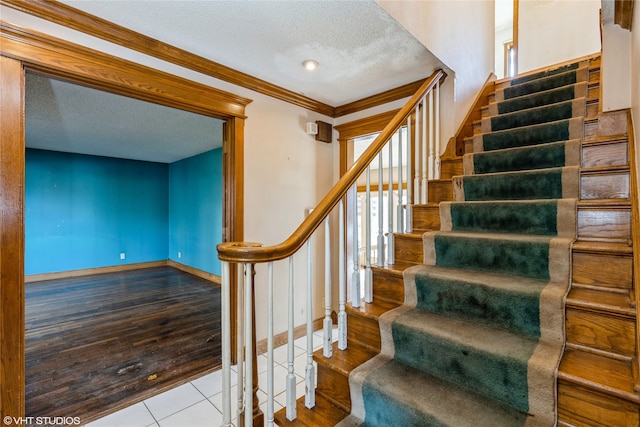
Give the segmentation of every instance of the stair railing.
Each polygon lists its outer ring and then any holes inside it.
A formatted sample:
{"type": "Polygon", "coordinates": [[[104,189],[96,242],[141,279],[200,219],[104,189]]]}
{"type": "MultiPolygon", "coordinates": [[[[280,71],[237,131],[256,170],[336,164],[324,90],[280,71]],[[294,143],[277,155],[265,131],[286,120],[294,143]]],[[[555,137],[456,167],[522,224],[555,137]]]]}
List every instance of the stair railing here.
{"type": "MultiPolygon", "coordinates": [[[[338,247],[338,281],[339,305],[337,346],[342,350],[347,348],[347,318],[345,310],[347,299],[347,278],[345,206],[343,201],[349,191],[353,192],[353,201],[358,198],[358,178],[365,173],[366,180],[366,211],[371,209],[371,164],[378,156],[378,230],[375,260],[379,266],[394,263],[394,211],[396,215],[395,233],[412,232],[411,204],[427,202],[427,180],[439,177],[439,89],[446,76],[443,70],[436,70],[424,83],[405,105],[384,128],[378,136],[305,219],[289,238],[277,245],[265,247],[260,244],[244,242],[229,242],[218,245],[219,258],[222,262],[221,312],[222,316],[222,386],[223,426],[232,426],[231,367],[232,358],[231,349],[231,290],[236,289],[236,325],[237,425],[251,426],[260,412],[257,400],[257,376],[255,334],[254,273],[256,264],[267,263],[267,319],[258,319],[267,324],[266,424],[270,426],[274,424],[274,332],[273,328],[274,306],[274,262],[288,259],[289,267],[287,304],[288,310],[286,396],[286,418],[293,421],[296,417],[296,391],[297,379],[294,363],[294,339],[295,287],[293,257],[305,244],[307,248],[307,268],[306,281],[307,303],[305,386],[305,407],[312,408],[315,404],[316,373],[313,361],[313,304],[312,239],[316,230],[324,223],[325,281],[323,331],[323,356],[332,357],[333,328],[332,313],[332,276],[330,230],[331,214],[337,206],[338,232],[333,235],[338,247]],[[388,145],[389,164],[387,188],[388,205],[388,223],[385,231],[383,215],[383,148],[388,145]],[[397,151],[397,181],[393,179],[394,151],[397,151]],[[232,264],[237,270],[237,283],[231,284],[232,264]],[[397,187],[397,198],[393,188],[397,187]]],[[[349,239],[353,246],[353,266],[351,296],[352,306],[359,307],[361,303],[360,274],[361,267],[358,258],[358,213],[355,205],[352,218],[354,231],[349,239]]],[[[373,300],[371,264],[371,216],[369,212],[363,220],[362,228],[366,241],[365,272],[365,303],[373,300]]]]}

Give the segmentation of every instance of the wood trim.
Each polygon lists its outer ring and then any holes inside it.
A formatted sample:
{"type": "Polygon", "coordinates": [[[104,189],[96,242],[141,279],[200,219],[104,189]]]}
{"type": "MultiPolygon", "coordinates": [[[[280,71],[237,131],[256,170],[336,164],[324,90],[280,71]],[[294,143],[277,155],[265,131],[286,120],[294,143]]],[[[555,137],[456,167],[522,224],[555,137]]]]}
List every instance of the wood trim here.
{"type": "Polygon", "coordinates": [[[349,152],[348,145],[355,138],[372,134],[381,131],[393,118],[399,110],[393,110],[391,111],[382,113],[339,125],[333,128],[339,132],[338,138],[340,158],[339,161],[339,172],[340,176],[344,175],[354,159],[349,159],[348,152],[349,152]]]}
{"type": "Polygon", "coordinates": [[[162,260],[160,261],[155,261],[102,267],[82,269],[64,271],[60,272],[50,273],[34,274],[25,276],[25,283],[31,283],[46,280],[51,280],[68,278],[79,277],[97,274],[112,273],[148,268],[164,266],[168,264],[167,260],[162,260]]]}
{"type": "Polygon", "coordinates": [[[0,376],[2,387],[0,398],[2,415],[24,416],[24,208],[23,204],[24,186],[24,71],[36,72],[114,93],[226,120],[224,150],[231,155],[224,160],[225,214],[223,224],[227,238],[243,240],[243,184],[244,107],[251,101],[222,91],[108,55],[34,31],[25,29],[0,21],[0,59],[4,65],[2,71],[1,127],[2,143],[0,154],[2,209],[0,213],[3,239],[0,245],[0,266],[2,273],[2,282],[0,286],[0,376]]]}
{"type": "Polygon", "coordinates": [[[189,69],[257,92],[331,117],[334,117],[334,107],[231,68],[123,27],[59,2],[32,0],[1,0],[1,4],[14,9],[99,38],[189,69]]]}
{"type": "Polygon", "coordinates": [[[219,285],[221,284],[221,277],[187,265],[173,261],[169,260],[154,261],[112,266],[93,268],[73,270],[51,273],[36,274],[25,276],[25,284],[41,281],[79,277],[97,274],[114,273],[133,270],[165,266],[169,266],[212,282],[219,285]]]}
{"type": "Polygon", "coordinates": [[[396,109],[390,111],[374,115],[339,125],[333,127],[334,129],[339,132],[338,141],[345,141],[359,137],[373,134],[382,131],[384,128],[400,110],[396,109]]]}
{"type": "Polygon", "coordinates": [[[490,73],[481,89],[477,94],[472,104],[465,117],[459,126],[457,131],[454,137],[450,139],[446,148],[443,156],[448,158],[460,156],[464,155],[464,139],[473,135],[473,122],[481,119],[481,107],[488,105],[488,95],[495,91],[495,74],[490,73]]]}
{"type": "MultiPolygon", "coordinates": [[[[228,119],[223,128],[223,167],[224,199],[223,222],[224,226],[223,235],[223,242],[244,241],[244,119],[238,118],[228,119]]],[[[237,289],[239,278],[237,264],[231,264],[229,270],[230,295],[231,345],[232,350],[237,347],[237,289]]],[[[232,363],[236,363],[236,351],[231,351],[232,363]]]]}
{"type": "Polygon", "coordinates": [[[1,54],[24,62],[32,72],[45,74],[61,79],[126,96],[222,119],[245,116],[245,107],[251,100],[201,84],[128,61],[121,59],[32,30],[27,30],[0,20],[1,54]]]}
{"type": "Polygon", "coordinates": [[[634,0],[614,0],[614,24],[620,25],[623,29],[632,30],[633,13],[634,5],[634,0]]]}
{"type": "Polygon", "coordinates": [[[405,98],[411,97],[420,87],[424,83],[426,79],[417,81],[368,97],[335,108],[334,117],[339,117],[374,107],[405,98]]]}
{"type": "Polygon", "coordinates": [[[640,317],[638,312],[640,299],[640,255],[639,251],[640,245],[640,196],[639,194],[640,186],[638,182],[638,170],[637,153],[634,134],[633,120],[630,109],[627,112],[627,127],[630,175],[631,213],[631,226],[633,254],[633,282],[634,294],[632,295],[636,317],[636,340],[635,338],[636,350],[633,364],[634,382],[634,390],[640,393],[640,317]]]}
{"type": "Polygon", "coordinates": [[[171,260],[167,260],[164,264],[170,266],[182,271],[193,275],[211,282],[216,285],[220,286],[222,281],[220,276],[211,273],[171,260]]]}
{"type": "Polygon", "coordinates": [[[1,275],[0,292],[0,417],[25,417],[25,362],[24,355],[25,343],[24,339],[25,321],[24,296],[24,194],[25,160],[24,137],[25,133],[24,114],[24,72],[20,61],[0,56],[0,146],[0,226],[2,238],[0,242],[0,271],[1,275]]]}

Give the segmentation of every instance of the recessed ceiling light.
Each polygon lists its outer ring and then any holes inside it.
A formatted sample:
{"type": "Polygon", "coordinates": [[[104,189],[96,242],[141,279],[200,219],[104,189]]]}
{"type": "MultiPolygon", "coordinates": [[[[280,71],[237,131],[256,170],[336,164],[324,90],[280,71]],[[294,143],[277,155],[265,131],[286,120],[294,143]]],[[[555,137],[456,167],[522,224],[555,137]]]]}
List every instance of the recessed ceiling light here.
{"type": "Polygon", "coordinates": [[[316,69],[319,65],[319,63],[315,60],[308,59],[308,60],[303,61],[302,65],[309,71],[312,71],[316,69]]]}

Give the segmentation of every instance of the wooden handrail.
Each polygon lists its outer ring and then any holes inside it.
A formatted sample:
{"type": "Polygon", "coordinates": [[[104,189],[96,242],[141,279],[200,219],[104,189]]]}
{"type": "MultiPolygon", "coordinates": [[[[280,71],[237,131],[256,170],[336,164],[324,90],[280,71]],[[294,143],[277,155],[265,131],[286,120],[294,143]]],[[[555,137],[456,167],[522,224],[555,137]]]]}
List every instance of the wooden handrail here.
{"type": "Polygon", "coordinates": [[[305,219],[289,238],[279,244],[265,247],[255,243],[239,242],[226,242],[217,246],[219,260],[235,263],[261,263],[284,259],[292,255],[304,244],[343,197],[378,154],[397,130],[403,125],[407,118],[422,99],[438,83],[443,82],[447,74],[440,68],[431,75],[405,105],[384,128],[379,135],[347,172],[341,178],[305,219]]]}

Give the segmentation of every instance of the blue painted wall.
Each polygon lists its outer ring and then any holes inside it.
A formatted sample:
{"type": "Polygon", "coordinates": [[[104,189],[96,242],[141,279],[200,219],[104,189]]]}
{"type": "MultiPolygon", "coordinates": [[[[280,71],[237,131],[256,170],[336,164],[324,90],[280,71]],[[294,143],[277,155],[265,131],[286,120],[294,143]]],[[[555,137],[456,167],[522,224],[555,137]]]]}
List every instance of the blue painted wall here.
{"type": "Polygon", "coordinates": [[[164,164],[28,149],[26,153],[25,238],[25,274],[37,274],[167,259],[168,195],[168,165],[164,164]],[[119,256],[123,251],[127,257],[122,261],[119,256]]]}
{"type": "Polygon", "coordinates": [[[173,260],[216,275],[221,275],[221,266],[217,256],[216,245],[222,241],[222,207],[223,193],[222,170],[222,149],[217,149],[173,163],[169,167],[169,259],[173,260]]]}
{"type": "Polygon", "coordinates": [[[165,164],[28,149],[26,155],[25,227],[25,274],[37,274],[171,259],[186,265],[219,275],[220,267],[215,247],[222,239],[222,149],[215,150],[169,165],[165,164]],[[122,252],[126,254],[125,260],[119,259],[122,252]]]}

